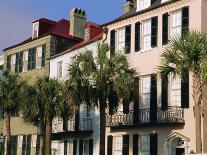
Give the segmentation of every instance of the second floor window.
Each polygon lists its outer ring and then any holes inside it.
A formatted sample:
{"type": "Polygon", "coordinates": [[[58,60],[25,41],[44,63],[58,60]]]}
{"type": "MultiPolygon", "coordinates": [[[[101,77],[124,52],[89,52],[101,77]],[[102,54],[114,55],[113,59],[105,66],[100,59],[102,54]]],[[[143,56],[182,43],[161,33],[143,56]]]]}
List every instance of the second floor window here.
{"type": "Polygon", "coordinates": [[[123,137],[121,136],[115,136],[113,139],[113,155],[122,155],[123,141],[123,137]]]}
{"type": "Polygon", "coordinates": [[[172,77],[171,75],[171,106],[181,106],[181,80],[178,76],[172,77]]]}
{"type": "Polygon", "coordinates": [[[62,78],[62,61],[61,61],[57,63],[57,76],[58,78],[62,78]]]}
{"type": "Polygon", "coordinates": [[[31,144],[31,135],[23,135],[22,148],[22,155],[26,155],[30,154],[31,144]]]}
{"type": "Polygon", "coordinates": [[[23,52],[23,72],[24,72],[28,70],[28,50],[27,50],[23,52]]]}
{"type": "Polygon", "coordinates": [[[144,21],[143,24],[143,50],[149,50],[151,47],[151,20],[146,20],[148,21],[144,21]]]}
{"type": "Polygon", "coordinates": [[[181,18],[182,20],[182,13],[180,9],[179,11],[177,11],[172,13],[172,23],[171,36],[173,37],[177,36],[181,36],[182,28],[182,23],[181,18]]]}
{"type": "Polygon", "coordinates": [[[143,109],[150,108],[150,99],[151,83],[151,77],[149,76],[145,76],[141,78],[141,83],[142,81],[141,86],[141,99],[142,101],[140,105],[140,109],[143,109]]]}
{"type": "Polygon", "coordinates": [[[42,53],[43,49],[42,46],[38,46],[37,49],[37,68],[41,68],[42,66],[42,53]]]}
{"type": "Polygon", "coordinates": [[[18,73],[22,72],[23,64],[23,52],[18,52],[20,53],[16,53],[16,57],[15,68],[15,72],[18,73]]]}
{"type": "Polygon", "coordinates": [[[118,31],[118,40],[117,47],[117,51],[124,51],[125,45],[125,28],[120,28],[118,31]]]}
{"type": "Polygon", "coordinates": [[[28,70],[31,70],[36,68],[36,48],[31,48],[30,50],[29,48],[28,59],[28,70]]]}
{"type": "Polygon", "coordinates": [[[139,152],[139,155],[150,155],[150,135],[148,134],[142,134],[140,135],[139,136],[139,150],[138,148],[139,152]]]}

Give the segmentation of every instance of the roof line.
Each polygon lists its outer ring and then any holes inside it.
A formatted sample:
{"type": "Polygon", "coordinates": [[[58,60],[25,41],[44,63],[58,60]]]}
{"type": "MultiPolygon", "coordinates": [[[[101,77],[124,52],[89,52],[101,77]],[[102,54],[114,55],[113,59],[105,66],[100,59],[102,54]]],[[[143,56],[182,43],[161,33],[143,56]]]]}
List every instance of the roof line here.
{"type": "Polygon", "coordinates": [[[134,14],[130,15],[127,16],[120,19],[116,19],[101,25],[103,27],[114,23],[117,22],[124,20],[128,18],[130,18],[140,14],[143,14],[147,12],[158,8],[172,3],[177,1],[181,1],[179,0],[173,0],[171,1],[166,2],[159,4],[160,5],[150,7],[144,10],[138,11],[134,14]]]}

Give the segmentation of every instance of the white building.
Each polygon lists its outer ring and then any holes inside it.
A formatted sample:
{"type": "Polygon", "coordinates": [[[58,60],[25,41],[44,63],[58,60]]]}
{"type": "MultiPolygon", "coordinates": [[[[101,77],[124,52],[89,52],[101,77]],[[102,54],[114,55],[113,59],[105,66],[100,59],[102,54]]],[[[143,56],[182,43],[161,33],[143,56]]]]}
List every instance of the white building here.
{"type": "MultiPolygon", "coordinates": [[[[81,105],[79,113],[74,114],[74,117],[67,121],[63,121],[63,120],[59,118],[54,118],[52,126],[53,137],[52,146],[53,154],[58,155],[95,155],[99,154],[99,127],[100,129],[99,122],[99,112],[98,108],[89,108],[85,105],[81,105]],[[79,116],[79,121],[76,119],[78,114],[79,116]]],[[[76,55],[87,50],[96,51],[97,45],[101,40],[103,35],[102,28],[98,25],[94,23],[88,22],[85,25],[85,40],[69,49],[61,53],[50,58],[50,78],[55,78],[63,81],[67,79],[68,67],[73,62],[76,55]]]]}

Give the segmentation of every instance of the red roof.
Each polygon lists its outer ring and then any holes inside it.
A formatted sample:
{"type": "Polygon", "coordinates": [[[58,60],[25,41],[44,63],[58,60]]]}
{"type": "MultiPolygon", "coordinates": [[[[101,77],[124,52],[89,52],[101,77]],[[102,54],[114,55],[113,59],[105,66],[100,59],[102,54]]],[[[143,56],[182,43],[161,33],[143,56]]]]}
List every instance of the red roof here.
{"type": "Polygon", "coordinates": [[[29,42],[40,38],[49,35],[56,35],[62,37],[63,37],[74,40],[81,41],[82,41],[82,39],[75,37],[69,34],[70,22],[68,20],[64,19],[62,19],[56,22],[48,19],[42,18],[40,19],[35,21],[32,23],[39,22],[39,34],[38,38],[32,39],[32,37],[31,37],[20,43],[7,48],[2,51],[5,51],[12,48],[16,47],[29,42]]]}

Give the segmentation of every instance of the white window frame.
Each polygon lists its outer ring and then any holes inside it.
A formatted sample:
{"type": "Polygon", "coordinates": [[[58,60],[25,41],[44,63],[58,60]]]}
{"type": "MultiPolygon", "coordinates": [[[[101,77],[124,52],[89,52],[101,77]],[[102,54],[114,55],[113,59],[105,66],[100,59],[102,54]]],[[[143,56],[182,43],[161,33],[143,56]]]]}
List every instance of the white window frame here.
{"type": "Polygon", "coordinates": [[[28,52],[30,51],[27,50],[23,52],[23,72],[29,71],[28,70],[28,52]]]}
{"type": "Polygon", "coordinates": [[[36,57],[37,62],[36,63],[36,68],[39,69],[42,67],[42,56],[43,50],[43,46],[42,45],[37,47],[35,48],[37,48],[36,51],[37,52],[36,57]]]}
{"type": "Polygon", "coordinates": [[[146,133],[143,133],[139,134],[139,141],[138,139],[139,143],[138,141],[139,147],[138,145],[139,150],[138,148],[139,152],[138,155],[142,155],[142,154],[146,155],[150,155],[150,134],[146,133]],[[144,141],[143,137],[147,138],[146,139],[146,141],[144,141]]]}
{"type": "Polygon", "coordinates": [[[151,0],[137,0],[137,4],[138,8],[137,6],[137,11],[143,10],[151,6],[151,0]]]}
{"type": "Polygon", "coordinates": [[[67,146],[67,155],[73,155],[73,150],[74,152],[73,147],[73,141],[68,141],[67,146]]]}
{"type": "Polygon", "coordinates": [[[125,48],[125,27],[123,27],[118,29],[117,30],[117,51],[122,52],[124,52],[125,48]]]}
{"type": "Polygon", "coordinates": [[[142,107],[140,107],[141,109],[150,108],[150,104],[151,88],[151,77],[152,76],[149,75],[141,77],[141,101],[142,101],[140,105],[142,107]],[[148,100],[148,103],[146,103],[147,101],[145,100],[148,100]]]}
{"type": "Polygon", "coordinates": [[[149,19],[142,22],[142,51],[148,51],[152,49],[151,44],[151,19],[149,19]]]}
{"type": "Polygon", "coordinates": [[[16,53],[14,54],[12,54],[11,59],[11,65],[15,65],[16,63],[16,53]]]}
{"type": "Polygon", "coordinates": [[[170,105],[173,106],[179,106],[180,108],[181,104],[181,79],[180,77],[171,75],[170,78],[170,102],[171,100],[170,105]]]}
{"type": "Polygon", "coordinates": [[[39,32],[39,22],[35,22],[34,24],[33,22],[33,28],[32,35],[32,39],[38,38],[39,32]]]}
{"type": "Polygon", "coordinates": [[[171,27],[171,38],[176,37],[180,37],[182,32],[182,12],[181,10],[177,10],[171,13],[171,24],[172,22],[171,27]]]}
{"type": "Polygon", "coordinates": [[[63,76],[63,61],[59,61],[58,63],[57,61],[57,76],[58,78],[62,78],[63,76]]]}
{"type": "Polygon", "coordinates": [[[119,136],[114,136],[113,139],[113,155],[122,155],[123,145],[123,136],[121,135],[119,136]]]}

